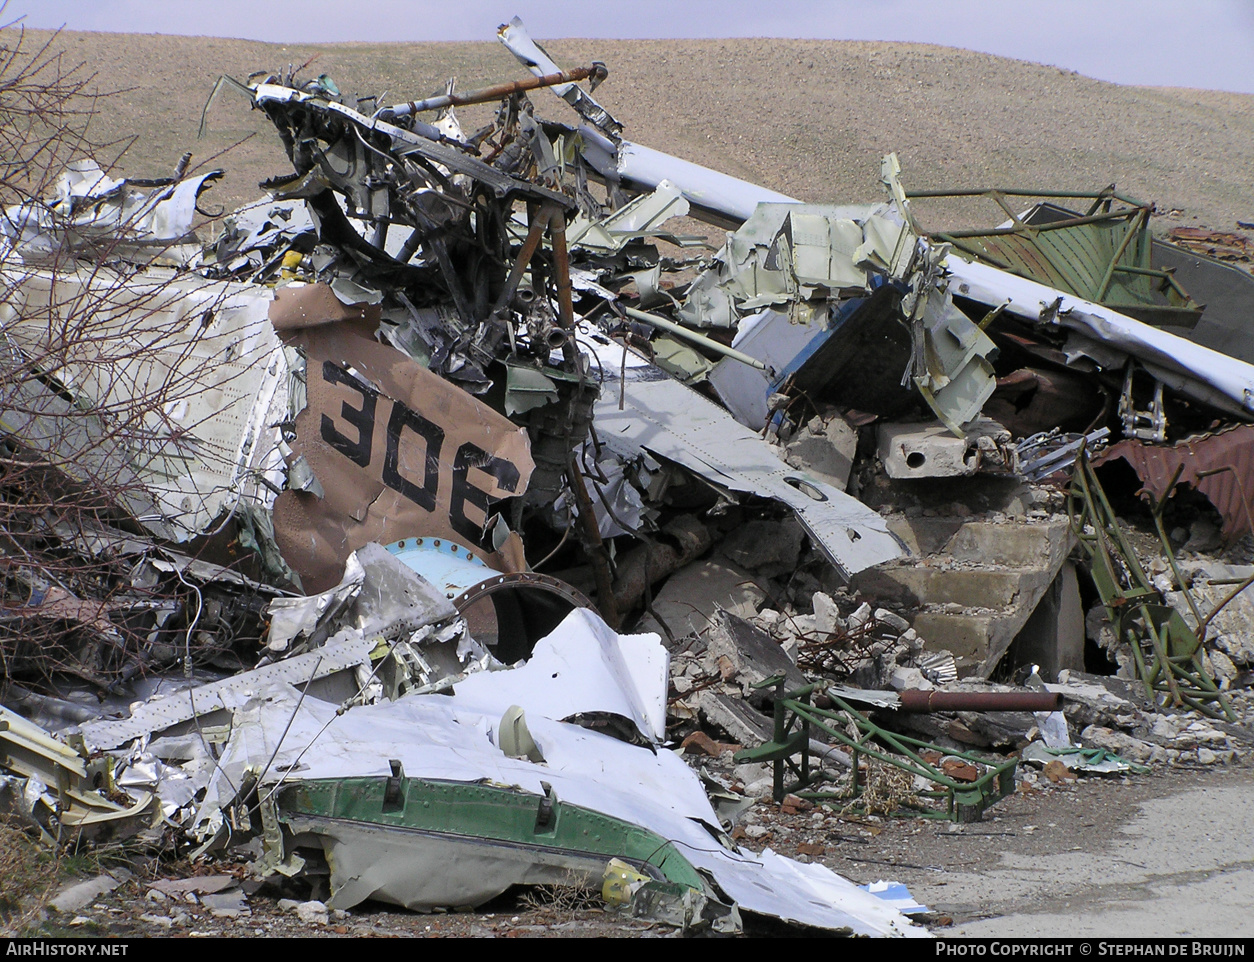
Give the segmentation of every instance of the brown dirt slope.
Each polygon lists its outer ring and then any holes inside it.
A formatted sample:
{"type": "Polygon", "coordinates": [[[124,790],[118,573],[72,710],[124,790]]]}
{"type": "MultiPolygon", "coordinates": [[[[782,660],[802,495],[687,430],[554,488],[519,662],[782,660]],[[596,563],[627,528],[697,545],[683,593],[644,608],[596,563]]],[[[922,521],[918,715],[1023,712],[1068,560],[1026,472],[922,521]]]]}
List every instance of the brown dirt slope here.
{"type": "MultiPolygon", "coordinates": [[[[630,139],[815,202],[861,202],[879,199],[878,173],[881,154],[898,151],[909,187],[1008,186],[1088,191],[1115,182],[1126,192],[1183,214],[1158,220],[1159,230],[1184,222],[1228,229],[1254,217],[1254,96],[1179,89],[1120,86],[1037,64],[933,45],[859,42],[741,39],[693,41],[545,41],[557,62],[572,66],[600,58],[611,72],[596,96],[623,121],[630,139]]],[[[51,39],[68,61],[97,74],[102,89],[121,90],[100,109],[100,122],[111,135],[137,137],[122,165],[133,176],[156,176],[169,169],[185,149],[204,159],[249,134],[257,135],[216,162],[229,176],[215,192],[217,202],[233,205],[256,196],[256,181],[289,170],[280,144],[267,123],[237,95],[224,92],[209,112],[211,132],[202,142],[195,139],[202,107],[215,78],[314,62],[301,76],[325,72],[351,95],[380,93],[389,103],[429,94],[454,75],[461,90],[525,74],[497,43],[275,45],[226,39],[65,32],[51,39]]],[[[934,204],[919,211],[931,226],[960,226],[972,216],[934,204]]],[[[541,91],[534,95],[545,116],[575,118],[565,105],[541,91]]],[[[26,44],[48,41],[47,32],[27,31],[26,44]]],[[[991,209],[973,221],[990,223],[991,209]]]]}

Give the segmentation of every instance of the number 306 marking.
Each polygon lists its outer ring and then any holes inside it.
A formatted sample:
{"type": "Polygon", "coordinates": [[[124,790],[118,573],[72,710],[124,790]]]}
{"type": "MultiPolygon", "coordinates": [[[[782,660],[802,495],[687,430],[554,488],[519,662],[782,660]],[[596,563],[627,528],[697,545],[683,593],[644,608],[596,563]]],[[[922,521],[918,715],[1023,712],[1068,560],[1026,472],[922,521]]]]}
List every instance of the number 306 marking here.
{"type": "MultiPolygon", "coordinates": [[[[383,483],[425,510],[433,512],[437,509],[440,479],[440,457],[445,438],[444,429],[402,403],[382,395],[383,403],[392,405],[385,431],[386,441],[381,476],[383,483]],[[422,439],[425,446],[425,464],[421,478],[404,476],[400,470],[400,449],[403,434],[408,431],[422,439]]],[[[487,547],[484,525],[475,523],[465,515],[467,503],[481,510],[486,523],[492,505],[501,500],[469,482],[469,471],[473,468],[493,477],[502,490],[516,492],[520,476],[517,467],[508,460],[492,456],[470,441],[458,446],[453,461],[448,523],[460,536],[481,547],[487,547]]],[[[329,384],[346,386],[360,395],[359,407],[355,407],[347,401],[342,401],[340,418],[356,437],[343,433],[329,415],[321,416],[321,437],[326,443],[362,468],[369,468],[372,462],[375,425],[381,396],[378,391],[353,376],[350,372],[328,360],[323,363],[322,378],[329,384]]]]}

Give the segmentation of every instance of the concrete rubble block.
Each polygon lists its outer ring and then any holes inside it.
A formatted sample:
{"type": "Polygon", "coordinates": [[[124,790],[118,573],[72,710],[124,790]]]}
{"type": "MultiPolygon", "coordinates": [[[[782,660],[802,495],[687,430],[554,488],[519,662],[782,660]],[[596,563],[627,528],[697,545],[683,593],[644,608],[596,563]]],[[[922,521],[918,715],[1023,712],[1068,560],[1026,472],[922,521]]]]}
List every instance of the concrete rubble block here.
{"type": "Polygon", "coordinates": [[[895,519],[889,526],[907,542],[933,550],[920,557],[889,563],[858,574],[851,584],[863,596],[888,605],[916,607],[912,628],[927,641],[927,649],[944,648],[956,654],[962,673],[989,677],[1051,590],[1057,595],[1035,625],[1033,654],[1037,659],[1057,667],[1080,667],[1083,648],[1083,623],[1074,591],[1069,591],[1064,566],[1075,539],[1064,521],[998,523],[961,521],[957,519],[895,519]],[[1050,646],[1061,637],[1064,650],[1056,654],[1050,646]]]}
{"type": "Polygon", "coordinates": [[[864,591],[875,590],[877,599],[891,599],[902,605],[951,604],[974,608],[999,608],[1016,603],[1023,577],[1022,571],[991,568],[969,569],[915,566],[902,567],[860,574],[859,588],[864,591]]]}
{"type": "Polygon", "coordinates": [[[766,591],[744,570],[712,560],[694,562],[676,572],[653,598],[653,614],[642,619],[639,630],[643,632],[652,631],[665,635],[656,624],[653,615],[664,621],[676,638],[705,632],[714,614],[720,610],[726,610],[742,618],[752,617],[767,597],[766,591]]]}
{"type": "Polygon", "coordinates": [[[889,610],[882,608],[876,608],[873,614],[875,619],[883,626],[899,634],[903,633],[910,630],[910,624],[906,619],[889,610]]]}
{"type": "Polygon", "coordinates": [[[959,663],[960,668],[968,673],[982,661],[991,639],[1006,633],[1002,626],[1003,619],[989,613],[957,613],[945,611],[923,610],[915,616],[913,626],[917,633],[926,640],[925,650],[943,649],[952,652],[959,663]]]}
{"type": "Polygon", "coordinates": [[[773,719],[759,712],[739,698],[707,689],[699,694],[697,701],[701,712],[709,723],[723,730],[736,742],[746,747],[757,747],[773,738],[773,719]]]}
{"type": "Polygon", "coordinates": [[[1173,748],[1189,748],[1199,745],[1204,745],[1214,748],[1226,748],[1229,744],[1229,736],[1204,722],[1199,721],[1189,723],[1170,740],[1173,748]]]}
{"type": "Polygon", "coordinates": [[[736,566],[771,576],[795,570],[801,552],[804,534],[800,525],[793,518],[778,521],[766,520],[753,520],[739,526],[727,535],[719,549],[722,554],[736,566]]]}
{"type": "Polygon", "coordinates": [[[1059,672],[1059,683],[1046,683],[1047,690],[1064,694],[1064,715],[1075,726],[1135,727],[1142,721],[1143,716],[1134,685],[1122,679],[1109,676],[1095,676],[1073,671],[1059,672]]]}
{"type": "Polygon", "coordinates": [[[957,721],[971,736],[969,743],[997,749],[1023,749],[1031,740],[1030,734],[1038,727],[1033,713],[1024,712],[990,711],[986,712],[959,712],[957,721]]]}
{"type": "Polygon", "coordinates": [[[251,915],[247,899],[243,891],[236,889],[205,895],[200,898],[202,903],[212,916],[223,918],[234,918],[251,915]]]}
{"type": "MultiPolygon", "coordinates": [[[[1242,668],[1254,667],[1254,589],[1246,589],[1233,598],[1211,621],[1208,629],[1207,644],[1212,651],[1222,652],[1234,666],[1242,668]]],[[[1254,566],[1225,564],[1214,562],[1188,564],[1182,564],[1182,574],[1191,582],[1190,591],[1204,616],[1212,611],[1226,598],[1238,582],[1254,575],[1254,566]],[[1228,584],[1210,584],[1211,581],[1228,581],[1228,584]]],[[[1196,627],[1196,621],[1182,592],[1170,591],[1165,593],[1166,600],[1181,613],[1190,627],[1196,627]]]]}
{"type": "Polygon", "coordinates": [[[931,690],[936,687],[925,677],[920,669],[899,666],[893,669],[888,680],[891,687],[896,691],[913,690],[931,690]]]}
{"type": "Polygon", "coordinates": [[[278,904],[281,910],[291,912],[297,915],[302,922],[313,925],[325,925],[329,922],[330,910],[324,902],[315,900],[301,902],[293,899],[281,899],[278,904]]]}
{"type": "Polygon", "coordinates": [[[782,622],[786,620],[786,616],[782,612],[769,608],[763,608],[749,620],[758,627],[769,634],[773,634],[782,622]]]}
{"type": "Polygon", "coordinates": [[[779,631],[785,639],[794,641],[801,638],[810,639],[820,633],[816,617],[812,614],[792,614],[781,621],[779,625],[779,631]]]}
{"type": "Polygon", "coordinates": [[[1151,734],[1154,739],[1164,743],[1168,742],[1175,738],[1184,726],[1183,721],[1177,716],[1162,714],[1156,714],[1151,721],[1151,734]]]}
{"type": "Polygon", "coordinates": [[[1091,725],[1081,730],[1080,739],[1085,748],[1100,748],[1114,753],[1127,760],[1139,762],[1149,761],[1155,754],[1156,746],[1151,743],[1111,729],[1096,725],[1091,725]]]}
{"type": "Polygon", "coordinates": [[[824,419],[816,415],[796,432],[785,446],[783,459],[792,466],[807,472],[841,490],[846,489],[857,446],[858,438],[856,429],[839,416],[824,419]]]}
{"type": "Polygon", "coordinates": [[[858,630],[867,624],[872,616],[873,612],[871,605],[864,602],[847,617],[846,622],[847,626],[850,631],[858,630]]]}
{"type": "Polygon", "coordinates": [[[1227,654],[1217,648],[1210,651],[1203,649],[1202,656],[1205,669],[1221,688],[1225,688],[1237,678],[1239,671],[1227,654]]]}
{"type": "Polygon", "coordinates": [[[816,629],[822,634],[831,635],[844,630],[846,625],[840,614],[839,608],[831,596],[823,592],[815,592],[812,598],[813,612],[816,629]]]}
{"type": "Polygon", "coordinates": [[[129,878],[131,873],[123,870],[112,873],[104,873],[91,879],[75,883],[63,889],[49,903],[49,908],[59,913],[67,914],[78,910],[90,904],[98,898],[111,892],[129,878]]]}
{"type": "Polygon", "coordinates": [[[725,611],[718,611],[711,620],[707,641],[710,654],[719,659],[726,658],[734,665],[737,679],[745,688],[774,675],[783,674],[788,689],[800,688],[808,683],[804,675],[800,672],[775,640],[745,620],[725,611]]]}
{"type": "Polygon", "coordinates": [[[878,429],[878,455],[889,478],[905,480],[923,478],[969,476],[976,473],[990,454],[990,460],[1000,460],[996,455],[1000,445],[1005,445],[1010,439],[1010,433],[998,423],[982,417],[965,428],[964,436],[958,437],[941,423],[882,423],[878,429]]]}
{"type": "Polygon", "coordinates": [[[773,771],[769,765],[758,763],[743,763],[735,766],[732,772],[737,780],[746,786],[765,780],[771,780],[773,771]]]}
{"type": "Polygon", "coordinates": [[[1067,556],[1075,543],[1066,519],[1052,519],[1045,522],[1009,523],[974,522],[961,525],[944,546],[944,553],[956,561],[1006,566],[1024,566],[1053,565],[1056,559],[1067,556]]]}
{"type": "Polygon", "coordinates": [[[913,479],[942,477],[971,476],[978,470],[980,463],[979,448],[964,437],[957,437],[941,424],[895,423],[882,423],[878,429],[878,455],[886,473],[892,479],[913,479]]]}

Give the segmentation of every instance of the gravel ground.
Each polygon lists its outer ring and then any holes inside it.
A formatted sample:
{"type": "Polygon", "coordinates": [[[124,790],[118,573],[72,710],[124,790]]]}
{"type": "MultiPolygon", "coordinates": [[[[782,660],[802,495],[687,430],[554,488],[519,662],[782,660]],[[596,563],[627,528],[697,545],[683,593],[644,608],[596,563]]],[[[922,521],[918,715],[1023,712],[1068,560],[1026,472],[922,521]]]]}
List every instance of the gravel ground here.
{"type": "MultiPolygon", "coordinates": [[[[1208,878],[1233,870],[1220,852],[1204,852],[1206,845],[1233,848],[1225,839],[1242,835],[1254,804],[1254,770],[1240,765],[1200,768],[1159,768],[1149,775],[1083,778],[1054,785],[1046,779],[995,804],[980,822],[957,826],[947,821],[905,817],[845,817],[815,808],[789,814],[771,801],[762,801],[740,821],[767,830],[759,838],[740,838],[740,845],[756,850],[766,847],[803,861],[819,861],[859,885],[882,880],[904,882],[916,899],[933,910],[920,919],[937,936],[965,933],[965,926],[1005,916],[1011,936],[1023,913],[1042,913],[1076,904],[1093,907],[1115,884],[1122,899],[1148,897],[1125,879],[1104,877],[1127,862],[1128,833],[1144,827],[1143,805],[1150,805],[1152,834],[1172,838],[1199,851],[1206,867],[1191,866],[1188,879],[1208,878]],[[1245,810],[1193,819],[1199,791],[1231,794],[1245,810]],[[1083,853],[1081,867],[1035,879],[1033,867],[1072,853],[1083,853]]],[[[238,918],[219,918],[193,899],[160,898],[149,893],[147,881],[157,877],[183,878],[193,874],[244,874],[243,866],[168,864],[146,870],[139,861],[134,879],[71,916],[53,916],[41,926],[45,933],[139,937],[294,936],[399,937],[675,937],[675,929],[630,918],[570,890],[509,893],[476,912],[422,915],[372,903],[328,915],[325,922],[302,921],[293,909],[280,906],[280,893],[264,888],[248,897],[249,914],[238,918]]],[[[1164,870],[1149,881],[1179,882],[1164,870]]],[[[1192,935],[1230,934],[1194,928],[1192,935]]],[[[1153,861],[1149,852],[1131,864],[1153,861]]],[[[750,934],[764,934],[750,924],[750,934]]]]}

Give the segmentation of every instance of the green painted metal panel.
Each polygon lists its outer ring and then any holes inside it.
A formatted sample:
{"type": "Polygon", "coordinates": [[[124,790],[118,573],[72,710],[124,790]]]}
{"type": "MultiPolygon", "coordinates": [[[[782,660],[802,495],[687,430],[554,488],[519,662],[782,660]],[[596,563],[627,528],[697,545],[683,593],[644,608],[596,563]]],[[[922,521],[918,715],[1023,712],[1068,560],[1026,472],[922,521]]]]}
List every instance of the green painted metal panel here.
{"type": "Polygon", "coordinates": [[[709,888],[701,875],[670,841],[638,825],[548,796],[543,797],[510,788],[480,784],[401,777],[377,777],[296,781],[280,791],[277,802],[282,822],[303,815],[410,833],[426,833],[446,838],[461,838],[512,846],[528,846],[583,855],[621,859],[637,866],[652,865],[666,880],[707,892],[709,888]]]}

